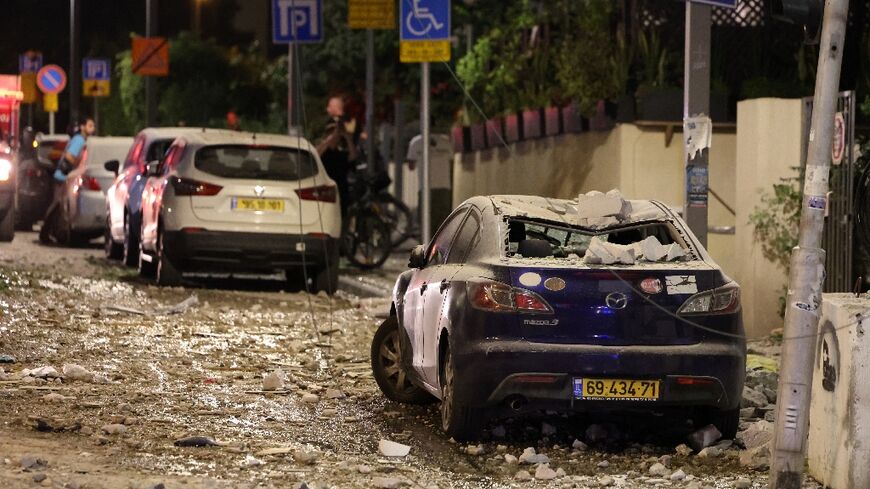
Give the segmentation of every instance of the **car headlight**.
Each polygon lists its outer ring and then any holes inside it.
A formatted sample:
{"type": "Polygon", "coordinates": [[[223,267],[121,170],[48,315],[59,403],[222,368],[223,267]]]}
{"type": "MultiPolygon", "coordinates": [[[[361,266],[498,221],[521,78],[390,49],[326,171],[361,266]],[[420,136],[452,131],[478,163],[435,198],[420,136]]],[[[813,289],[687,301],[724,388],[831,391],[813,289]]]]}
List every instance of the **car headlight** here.
{"type": "Polygon", "coordinates": [[[740,307],[739,287],[734,283],[729,283],[724,286],[711,290],[699,293],[692,296],[680,307],[677,314],[725,314],[734,312],[740,307]]]}
{"type": "Polygon", "coordinates": [[[4,158],[0,158],[0,181],[7,181],[10,179],[12,172],[12,162],[9,160],[4,158]]]}

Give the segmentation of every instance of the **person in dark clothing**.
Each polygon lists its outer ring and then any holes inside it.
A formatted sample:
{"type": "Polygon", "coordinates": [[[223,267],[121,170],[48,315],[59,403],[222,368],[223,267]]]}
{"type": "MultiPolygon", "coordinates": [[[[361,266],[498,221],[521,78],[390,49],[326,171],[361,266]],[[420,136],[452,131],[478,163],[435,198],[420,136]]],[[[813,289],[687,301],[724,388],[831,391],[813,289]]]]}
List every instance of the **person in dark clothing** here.
{"type": "Polygon", "coordinates": [[[345,115],[343,98],[335,96],[329,99],[326,109],[329,119],[323,137],[317,145],[317,149],[327,173],[336,183],[340,199],[342,218],[346,215],[349,202],[349,194],[348,176],[352,164],[358,157],[357,148],[353,139],[355,128],[350,126],[356,125],[354,121],[348,121],[345,115]]]}

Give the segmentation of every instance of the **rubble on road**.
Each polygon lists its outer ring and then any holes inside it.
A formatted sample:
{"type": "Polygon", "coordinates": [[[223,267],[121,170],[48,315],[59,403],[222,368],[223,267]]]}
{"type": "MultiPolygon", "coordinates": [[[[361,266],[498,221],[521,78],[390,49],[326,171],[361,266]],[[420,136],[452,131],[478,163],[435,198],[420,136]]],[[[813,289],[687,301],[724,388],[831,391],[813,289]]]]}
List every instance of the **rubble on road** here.
{"type": "Polygon", "coordinates": [[[186,438],[177,439],[174,443],[175,446],[182,447],[197,447],[218,446],[222,445],[213,439],[209,437],[205,436],[191,436],[186,438]]]}
{"type": "Polygon", "coordinates": [[[404,457],[409,454],[411,447],[399,443],[384,439],[381,439],[378,445],[380,453],[387,457],[404,457]]]}
{"type": "Polygon", "coordinates": [[[280,370],[276,370],[264,376],[263,383],[263,391],[273,391],[280,390],[284,389],[285,384],[284,377],[284,373],[280,370]]]}
{"type": "Polygon", "coordinates": [[[710,424],[696,431],[689,435],[688,440],[689,445],[696,451],[700,451],[703,449],[712,445],[717,441],[721,439],[722,435],[720,431],[714,425],[710,424]]]}

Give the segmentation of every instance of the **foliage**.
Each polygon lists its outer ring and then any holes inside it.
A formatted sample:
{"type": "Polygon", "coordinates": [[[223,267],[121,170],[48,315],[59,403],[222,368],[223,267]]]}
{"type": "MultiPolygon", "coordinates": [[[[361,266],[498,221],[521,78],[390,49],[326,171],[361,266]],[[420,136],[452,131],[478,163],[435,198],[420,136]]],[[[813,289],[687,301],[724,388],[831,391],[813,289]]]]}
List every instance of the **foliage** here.
{"type": "MultiPolygon", "coordinates": [[[[798,235],[802,198],[802,193],[800,188],[801,176],[782,178],[781,182],[773,185],[772,191],[765,191],[761,197],[761,203],[754,208],[749,218],[750,223],[753,227],[753,234],[756,241],[761,244],[763,256],[771,261],[788,274],[792,249],[798,244],[798,235]]],[[[780,298],[780,316],[784,315],[785,292],[780,298]]]]}
{"type": "Polygon", "coordinates": [[[639,31],[637,42],[638,48],[638,59],[640,66],[640,81],[638,91],[641,93],[657,89],[666,88],[669,84],[668,76],[670,73],[671,55],[660,39],[656,32],[639,31]]]}

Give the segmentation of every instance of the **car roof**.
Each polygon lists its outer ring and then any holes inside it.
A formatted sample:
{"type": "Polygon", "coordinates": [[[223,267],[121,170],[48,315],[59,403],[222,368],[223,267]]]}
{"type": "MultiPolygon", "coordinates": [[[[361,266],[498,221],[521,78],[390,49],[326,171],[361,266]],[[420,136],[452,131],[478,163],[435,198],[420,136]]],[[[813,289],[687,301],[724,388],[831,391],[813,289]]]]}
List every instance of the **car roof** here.
{"type": "Polygon", "coordinates": [[[132,137],[106,137],[92,136],[87,139],[87,143],[89,146],[98,145],[132,145],[134,138],[132,137]]]}
{"type": "Polygon", "coordinates": [[[190,133],[183,135],[188,144],[205,146],[214,145],[252,145],[275,146],[293,148],[301,148],[309,151],[313,151],[313,147],[308,140],[299,136],[293,136],[277,134],[259,133],[232,131],[210,131],[190,133]]]}
{"type": "MultiPolygon", "coordinates": [[[[494,195],[486,197],[492,204],[496,213],[508,216],[544,220],[576,227],[583,226],[577,210],[578,199],[568,200],[538,196],[518,195],[494,195]]],[[[671,212],[666,205],[654,200],[627,200],[631,205],[631,213],[623,220],[619,222],[620,226],[637,222],[662,220],[674,220],[675,216],[671,212]]]]}
{"type": "Polygon", "coordinates": [[[143,135],[149,139],[160,138],[171,138],[173,139],[182,135],[206,131],[210,132],[215,131],[228,132],[227,130],[221,129],[215,129],[199,127],[178,127],[171,126],[167,127],[149,127],[144,129],[139,132],[139,135],[143,135]]]}

